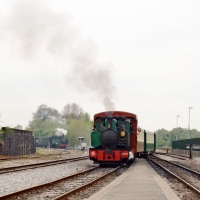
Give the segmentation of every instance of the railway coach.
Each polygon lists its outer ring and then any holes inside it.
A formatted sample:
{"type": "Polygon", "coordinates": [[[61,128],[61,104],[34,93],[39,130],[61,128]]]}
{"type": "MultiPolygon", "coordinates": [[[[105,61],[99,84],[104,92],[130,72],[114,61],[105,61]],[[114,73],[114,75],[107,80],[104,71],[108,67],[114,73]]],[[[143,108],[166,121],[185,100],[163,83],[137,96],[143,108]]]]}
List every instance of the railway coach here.
{"type": "Polygon", "coordinates": [[[119,164],[123,163],[132,162],[135,157],[144,157],[150,152],[154,152],[156,148],[156,134],[145,130],[138,127],[138,120],[136,115],[132,113],[120,111],[110,111],[108,112],[104,112],[98,113],[94,115],[94,125],[93,130],[91,134],[91,146],[94,147],[89,149],[89,154],[90,160],[94,160],[94,163],[105,164],[119,164]]]}

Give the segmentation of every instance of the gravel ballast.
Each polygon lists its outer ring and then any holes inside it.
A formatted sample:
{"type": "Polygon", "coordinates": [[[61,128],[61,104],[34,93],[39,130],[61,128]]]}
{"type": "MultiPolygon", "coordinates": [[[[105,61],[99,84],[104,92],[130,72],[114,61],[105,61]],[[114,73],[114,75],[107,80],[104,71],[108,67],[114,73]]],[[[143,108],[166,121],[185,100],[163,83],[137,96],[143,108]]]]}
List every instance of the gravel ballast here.
{"type": "Polygon", "coordinates": [[[89,160],[85,160],[83,161],[79,161],[51,166],[33,169],[26,170],[17,172],[14,172],[6,174],[1,174],[0,177],[0,196],[1,196],[20,190],[31,187],[51,181],[61,178],[65,176],[69,176],[70,175],[87,169],[91,167],[94,167],[93,163],[89,160]]]}

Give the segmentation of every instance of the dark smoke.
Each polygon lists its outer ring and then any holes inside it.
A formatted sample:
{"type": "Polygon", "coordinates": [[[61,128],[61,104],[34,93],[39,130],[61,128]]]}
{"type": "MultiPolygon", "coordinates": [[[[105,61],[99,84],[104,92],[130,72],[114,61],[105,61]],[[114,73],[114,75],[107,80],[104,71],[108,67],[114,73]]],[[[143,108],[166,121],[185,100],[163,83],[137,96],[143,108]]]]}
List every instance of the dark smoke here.
{"type": "Polygon", "coordinates": [[[84,39],[75,28],[71,27],[71,16],[66,14],[62,14],[55,12],[43,5],[43,1],[29,0],[18,0],[11,6],[9,15],[0,21],[0,38],[11,46],[15,54],[18,53],[27,59],[33,58],[35,59],[38,54],[44,51],[56,57],[56,59],[61,58],[66,61],[66,83],[69,85],[86,94],[95,95],[103,104],[106,110],[114,110],[115,108],[113,98],[116,88],[114,87],[112,78],[113,76],[111,71],[113,67],[111,63],[100,63],[97,59],[98,49],[92,39],[84,39]],[[69,59],[72,67],[70,70],[68,65],[69,59]],[[71,74],[67,74],[69,70],[71,74]]]}

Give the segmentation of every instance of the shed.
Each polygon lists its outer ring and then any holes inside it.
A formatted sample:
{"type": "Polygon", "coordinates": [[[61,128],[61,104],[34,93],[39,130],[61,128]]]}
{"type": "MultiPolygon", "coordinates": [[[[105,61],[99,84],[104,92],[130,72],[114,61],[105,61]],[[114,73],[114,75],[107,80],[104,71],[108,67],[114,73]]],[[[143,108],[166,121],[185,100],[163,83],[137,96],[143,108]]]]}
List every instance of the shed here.
{"type": "Polygon", "coordinates": [[[34,154],[36,151],[36,147],[34,137],[32,133],[32,131],[25,130],[21,130],[7,127],[2,127],[0,134],[0,154],[3,155],[14,156],[25,155],[34,154]]]}

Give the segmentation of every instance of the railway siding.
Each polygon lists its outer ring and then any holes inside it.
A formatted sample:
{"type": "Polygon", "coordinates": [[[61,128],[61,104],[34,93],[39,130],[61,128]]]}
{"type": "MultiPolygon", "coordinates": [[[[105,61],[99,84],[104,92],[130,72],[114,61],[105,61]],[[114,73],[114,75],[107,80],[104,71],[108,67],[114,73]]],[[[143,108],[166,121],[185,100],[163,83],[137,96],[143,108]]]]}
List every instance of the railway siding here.
{"type": "Polygon", "coordinates": [[[35,187],[30,188],[7,195],[1,196],[0,198],[5,199],[15,199],[16,197],[20,199],[27,199],[27,195],[29,199],[65,199],[69,197],[73,199],[83,199],[90,196],[92,192],[91,191],[91,187],[93,192],[100,187],[104,186],[106,181],[106,183],[107,183],[114,179],[118,175],[124,170],[120,170],[122,169],[127,169],[127,167],[123,168],[119,167],[113,168],[105,168],[95,167],[85,171],[76,173],[72,175],[59,179],[53,182],[49,182],[45,184],[39,185],[35,187]]]}
{"type": "Polygon", "coordinates": [[[85,170],[94,166],[91,161],[88,160],[73,162],[68,163],[51,166],[46,167],[41,169],[41,168],[32,169],[28,169],[28,170],[11,173],[5,174],[1,174],[0,177],[0,196],[6,195],[6,194],[20,190],[30,187],[36,186],[36,185],[55,180],[64,176],[67,176],[77,172],[85,170]]]}
{"type": "Polygon", "coordinates": [[[171,157],[170,154],[164,155],[165,154],[161,155],[156,154],[157,156],[157,157],[167,160],[172,161],[176,163],[184,166],[194,170],[200,173],[200,157],[195,158],[191,159],[188,158],[183,160],[181,159],[180,161],[179,156],[179,154],[177,158],[176,156],[171,157]]]}
{"type": "Polygon", "coordinates": [[[19,166],[15,166],[6,168],[0,168],[0,174],[4,174],[7,173],[20,171],[30,169],[32,169],[44,167],[65,163],[77,161],[88,159],[88,156],[84,156],[86,157],[80,157],[67,159],[57,160],[45,162],[36,163],[32,164],[23,165],[19,166]]]}
{"type": "Polygon", "coordinates": [[[153,158],[149,158],[153,163],[151,164],[156,171],[168,180],[169,180],[169,184],[172,189],[175,190],[180,199],[186,199],[195,200],[200,198],[200,173],[180,165],[180,164],[177,165],[176,163],[172,162],[156,157],[151,157],[153,158]],[[155,164],[159,166],[160,167],[156,167],[155,164]],[[162,170],[167,171],[163,173],[162,170]]]}

